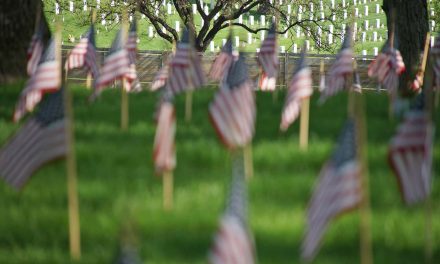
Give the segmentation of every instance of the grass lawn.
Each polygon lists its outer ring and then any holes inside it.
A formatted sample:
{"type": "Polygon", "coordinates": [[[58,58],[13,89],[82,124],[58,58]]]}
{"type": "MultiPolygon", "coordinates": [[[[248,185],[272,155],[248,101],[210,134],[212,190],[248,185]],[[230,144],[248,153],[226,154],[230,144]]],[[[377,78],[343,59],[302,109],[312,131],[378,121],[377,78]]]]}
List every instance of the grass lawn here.
{"type": "MultiPolygon", "coordinates": [[[[157,95],[146,92],[130,95],[130,129],[124,133],[119,130],[120,104],[120,90],[107,90],[96,104],[88,105],[86,99],[89,92],[82,87],[71,85],[74,92],[76,150],[77,154],[82,245],[83,258],[79,263],[110,263],[115,256],[121,225],[128,221],[136,222],[140,257],[146,263],[204,263],[225,204],[231,172],[228,152],[221,146],[208,119],[207,108],[213,96],[213,90],[206,90],[195,93],[193,121],[189,124],[184,123],[184,95],[176,98],[177,120],[177,168],[175,172],[175,210],[167,213],[162,210],[162,182],[153,172],[152,153],[155,125],[152,118],[157,95]]],[[[323,164],[328,158],[346,116],[346,96],[342,94],[332,98],[322,106],[317,106],[317,96],[313,97],[311,106],[310,145],[308,152],[301,152],[298,147],[298,121],[284,135],[278,131],[284,93],[279,93],[278,100],[274,102],[271,94],[257,93],[258,108],[256,134],[254,140],[254,177],[249,184],[250,224],[255,236],[259,263],[299,263],[299,249],[305,226],[305,211],[314,183],[323,164]]],[[[0,180],[0,263],[69,263],[65,161],[59,161],[40,170],[29,182],[22,192],[16,192],[0,180]]],[[[368,150],[372,212],[372,233],[375,263],[424,263],[424,205],[407,208],[401,202],[396,182],[386,161],[386,156],[389,139],[394,134],[397,122],[388,120],[386,94],[366,93],[368,120],[368,150]]],[[[359,263],[359,243],[358,214],[354,212],[337,219],[330,225],[315,263],[359,263]]],[[[8,137],[20,127],[9,122],[14,105],[22,84],[0,86],[0,145],[4,144],[8,137]]],[[[433,219],[434,259],[440,260],[440,188],[438,168],[433,187],[433,219]]],[[[433,165],[440,164],[440,150],[437,137],[433,165]]]]}

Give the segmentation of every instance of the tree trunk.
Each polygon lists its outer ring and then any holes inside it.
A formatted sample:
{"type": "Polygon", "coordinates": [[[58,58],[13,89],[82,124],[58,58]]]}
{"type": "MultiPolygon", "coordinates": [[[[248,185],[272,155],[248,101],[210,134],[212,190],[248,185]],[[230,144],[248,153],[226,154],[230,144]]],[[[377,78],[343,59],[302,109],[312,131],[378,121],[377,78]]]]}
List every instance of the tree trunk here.
{"type": "Polygon", "coordinates": [[[427,0],[383,0],[383,5],[382,7],[386,14],[387,18],[388,36],[390,36],[392,27],[392,11],[394,8],[395,16],[395,39],[404,61],[406,67],[406,71],[400,78],[399,90],[402,96],[407,96],[412,93],[409,87],[409,83],[414,79],[417,72],[420,60],[420,55],[423,51],[426,35],[429,30],[427,4],[427,0]]]}
{"type": "MultiPolygon", "coordinates": [[[[35,29],[36,15],[38,10],[42,13],[41,17],[46,23],[43,11],[42,2],[33,0],[2,0],[0,4],[0,30],[1,34],[0,47],[0,83],[10,82],[20,78],[26,77],[27,49],[35,29]]],[[[46,31],[45,38],[46,42],[49,37],[49,33],[46,31]]]]}

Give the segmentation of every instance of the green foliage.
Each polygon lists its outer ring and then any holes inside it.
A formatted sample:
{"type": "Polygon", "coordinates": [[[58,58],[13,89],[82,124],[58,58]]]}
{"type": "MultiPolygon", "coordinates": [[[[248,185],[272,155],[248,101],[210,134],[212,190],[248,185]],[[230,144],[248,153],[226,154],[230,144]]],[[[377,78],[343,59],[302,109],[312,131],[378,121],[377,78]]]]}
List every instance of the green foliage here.
{"type": "MultiPolygon", "coordinates": [[[[80,86],[71,85],[74,93],[75,127],[83,258],[79,263],[110,263],[116,252],[121,226],[128,221],[137,223],[137,236],[141,257],[147,263],[204,263],[225,204],[231,172],[228,152],[221,146],[208,120],[207,109],[215,91],[204,90],[194,94],[193,119],[190,125],[184,122],[184,96],[176,97],[177,123],[177,167],[175,173],[175,210],[169,213],[162,212],[162,180],[154,175],[151,155],[155,129],[153,118],[157,95],[146,92],[130,95],[130,129],[125,134],[119,130],[120,90],[106,90],[99,102],[89,105],[86,100],[89,92],[80,86]]],[[[298,149],[298,121],[283,135],[278,130],[284,92],[278,93],[278,99],[274,102],[271,94],[257,92],[258,109],[256,134],[253,147],[255,174],[249,185],[250,211],[250,224],[255,236],[260,263],[299,263],[299,249],[304,230],[306,210],[313,186],[323,164],[328,158],[346,116],[346,95],[338,95],[319,107],[316,95],[312,98],[309,151],[303,152],[298,149]]],[[[16,192],[0,180],[0,208],[2,217],[0,227],[0,263],[69,263],[65,161],[59,161],[40,170],[30,181],[22,192],[16,192]]],[[[422,263],[424,256],[424,207],[405,208],[400,199],[395,179],[386,162],[387,144],[398,122],[387,120],[387,95],[370,92],[365,94],[367,100],[369,166],[372,212],[372,231],[375,263],[422,263]]],[[[357,212],[353,212],[339,218],[330,225],[316,263],[359,263],[359,221],[357,212]]],[[[9,136],[20,127],[10,122],[15,101],[23,84],[0,87],[0,144],[4,144],[9,136]]],[[[433,183],[433,217],[434,259],[440,259],[440,204],[440,185],[437,170],[433,183]]],[[[440,164],[440,148],[435,147],[434,164],[440,164]]]]}

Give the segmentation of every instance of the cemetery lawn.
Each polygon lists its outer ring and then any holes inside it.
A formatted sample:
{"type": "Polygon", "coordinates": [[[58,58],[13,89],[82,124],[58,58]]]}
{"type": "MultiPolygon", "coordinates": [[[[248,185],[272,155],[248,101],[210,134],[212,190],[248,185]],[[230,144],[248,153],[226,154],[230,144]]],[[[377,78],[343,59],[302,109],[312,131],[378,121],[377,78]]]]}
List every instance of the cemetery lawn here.
{"type": "MultiPolygon", "coordinates": [[[[220,144],[208,119],[207,109],[215,91],[205,90],[194,93],[193,121],[189,124],[184,122],[184,95],[176,97],[177,123],[176,147],[178,164],[175,172],[175,209],[171,212],[162,211],[162,181],[153,173],[152,151],[155,129],[153,118],[157,95],[147,92],[130,95],[130,127],[128,133],[119,130],[120,104],[120,90],[106,90],[98,102],[88,105],[86,98],[90,92],[79,85],[70,85],[74,93],[76,150],[77,158],[82,246],[82,259],[78,263],[111,263],[115,255],[122,224],[132,222],[136,227],[140,257],[146,263],[204,263],[225,204],[231,172],[229,154],[220,144]]],[[[256,133],[253,147],[255,176],[249,183],[250,226],[255,238],[259,263],[300,263],[299,251],[305,225],[306,209],[314,183],[324,162],[328,159],[346,115],[346,95],[342,94],[329,99],[322,107],[317,105],[317,94],[312,98],[309,151],[303,152],[298,149],[298,121],[284,135],[278,129],[285,92],[280,92],[275,102],[271,94],[257,92],[258,109],[256,133]]],[[[18,193],[0,180],[0,263],[69,263],[68,226],[65,161],[57,161],[36,173],[22,191],[18,193]]],[[[402,204],[395,179],[390,170],[386,160],[388,141],[395,132],[397,121],[388,121],[386,94],[365,93],[368,118],[368,152],[372,215],[372,233],[375,263],[424,263],[424,205],[407,208],[402,204]]],[[[359,263],[359,242],[358,215],[356,211],[339,218],[330,225],[315,263],[359,263]]],[[[10,123],[14,105],[23,83],[0,86],[0,145],[21,126],[10,123]]],[[[434,259],[440,259],[440,190],[438,168],[433,183],[433,219],[434,259]]],[[[440,150],[437,136],[433,165],[440,164],[440,150]]]]}

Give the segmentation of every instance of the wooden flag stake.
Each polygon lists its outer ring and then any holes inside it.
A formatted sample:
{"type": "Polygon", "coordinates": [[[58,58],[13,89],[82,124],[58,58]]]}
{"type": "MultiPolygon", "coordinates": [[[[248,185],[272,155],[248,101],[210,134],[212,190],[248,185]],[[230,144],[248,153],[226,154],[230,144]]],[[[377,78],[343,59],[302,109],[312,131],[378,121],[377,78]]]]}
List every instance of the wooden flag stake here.
{"type": "Polygon", "coordinates": [[[171,171],[167,171],[163,173],[163,207],[165,211],[171,211],[173,207],[173,172],[171,171]]]}
{"type": "MultiPolygon", "coordinates": [[[[185,120],[187,123],[191,122],[192,116],[192,105],[193,91],[191,90],[186,92],[185,105],[185,120]]],[[[190,78],[190,83],[192,82],[190,78]]]]}
{"type": "MultiPolygon", "coordinates": [[[[64,81],[64,108],[66,120],[66,126],[65,130],[66,136],[66,144],[67,148],[66,159],[67,181],[68,201],[69,223],[69,234],[70,254],[72,259],[77,260],[81,259],[80,231],[79,208],[77,186],[76,156],[75,151],[75,145],[74,130],[72,100],[70,92],[67,86],[67,77],[68,73],[66,69],[64,81]]],[[[56,55],[60,65],[62,61],[61,54],[61,25],[59,21],[57,24],[56,39],[56,55]]],[[[62,76],[62,69],[60,73],[62,76]]]]}
{"type": "Polygon", "coordinates": [[[364,107],[364,103],[363,94],[351,92],[350,101],[351,99],[350,107],[352,114],[356,121],[357,133],[356,139],[358,152],[358,159],[361,164],[361,177],[363,197],[359,206],[360,226],[360,248],[361,264],[373,264],[371,233],[371,212],[370,203],[369,184],[368,173],[367,152],[366,131],[364,107]]]}
{"type": "MultiPolygon", "coordinates": [[[[86,84],[86,88],[89,89],[91,88],[92,80],[92,76],[90,70],[87,75],[86,84]]],[[[94,24],[96,20],[96,9],[92,9],[92,14],[91,23],[94,24]]]]}
{"type": "Polygon", "coordinates": [[[246,179],[249,180],[252,178],[253,178],[254,173],[253,166],[253,157],[252,142],[250,142],[244,147],[243,151],[244,159],[244,166],[246,179]]]}
{"type": "MultiPolygon", "coordinates": [[[[121,101],[121,130],[123,131],[127,131],[129,122],[129,101],[126,89],[126,78],[124,77],[121,82],[122,82],[121,101]]],[[[127,14],[126,10],[125,10],[122,15],[123,22],[122,23],[122,35],[123,43],[126,43],[127,39],[128,28],[127,19],[127,14]]]]}
{"type": "Polygon", "coordinates": [[[428,56],[429,47],[430,41],[430,32],[427,32],[425,43],[424,50],[421,67],[420,71],[421,77],[421,84],[422,86],[424,82],[424,78],[425,72],[428,56]]]}
{"type": "Polygon", "coordinates": [[[300,149],[303,150],[307,150],[308,146],[309,123],[309,112],[310,98],[308,97],[303,99],[302,99],[301,103],[300,122],[300,132],[299,139],[300,149]]]}

